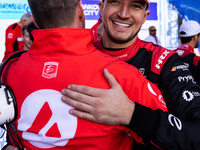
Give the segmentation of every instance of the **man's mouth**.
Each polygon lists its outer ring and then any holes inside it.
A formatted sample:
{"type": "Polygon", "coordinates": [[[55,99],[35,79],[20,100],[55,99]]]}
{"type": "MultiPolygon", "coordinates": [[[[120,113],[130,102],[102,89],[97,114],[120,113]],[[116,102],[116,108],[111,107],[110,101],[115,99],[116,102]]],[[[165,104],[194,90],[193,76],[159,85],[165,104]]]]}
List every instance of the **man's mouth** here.
{"type": "Polygon", "coordinates": [[[127,24],[120,23],[118,22],[114,22],[113,20],[113,24],[114,24],[121,27],[129,28],[131,25],[127,24]]]}

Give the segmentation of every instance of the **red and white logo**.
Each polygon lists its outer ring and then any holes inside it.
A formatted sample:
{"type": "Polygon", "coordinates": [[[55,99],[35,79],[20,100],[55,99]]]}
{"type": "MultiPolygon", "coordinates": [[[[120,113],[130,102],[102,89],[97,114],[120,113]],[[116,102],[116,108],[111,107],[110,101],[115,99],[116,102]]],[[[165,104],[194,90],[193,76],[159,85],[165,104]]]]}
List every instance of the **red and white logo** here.
{"type": "Polygon", "coordinates": [[[165,50],[159,58],[157,63],[155,67],[158,69],[160,69],[160,67],[163,63],[163,61],[167,56],[170,52],[166,50],[165,50]]]}
{"type": "Polygon", "coordinates": [[[149,85],[147,85],[149,90],[153,95],[157,96],[157,97],[159,101],[162,105],[163,107],[167,108],[166,105],[165,101],[164,100],[162,95],[157,95],[155,91],[153,89],[150,83],[147,84],[149,85]]]}
{"type": "Polygon", "coordinates": [[[43,77],[48,79],[53,78],[57,76],[58,64],[57,62],[46,62],[44,65],[43,69],[42,76],[43,77]]]}
{"type": "Polygon", "coordinates": [[[18,121],[18,130],[22,132],[22,137],[35,147],[42,148],[52,148],[58,146],[62,147],[66,145],[70,139],[74,138],[77,128],[77,117],[72,116],[68,112],[72,107],[66,104],[61,101],[61,93],[57,91],[48,89],[44,89],[32,93],[25,99],[22,105],[20,114],[20,118],[18,121]]]}
{"type": "Polygon", "coordinates": [[[12,33],[8,33],[7,38],[12,39],[13,38],[13,34],[12,33]]]}

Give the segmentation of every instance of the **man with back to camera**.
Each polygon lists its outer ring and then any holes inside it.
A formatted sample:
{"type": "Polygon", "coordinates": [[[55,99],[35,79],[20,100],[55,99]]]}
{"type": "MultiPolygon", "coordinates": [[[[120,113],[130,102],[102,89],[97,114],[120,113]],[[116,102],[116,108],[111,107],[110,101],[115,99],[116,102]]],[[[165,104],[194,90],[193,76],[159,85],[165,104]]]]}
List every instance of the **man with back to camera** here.
{"type": "Polygon", "coordinates": [[[2,61],[5,61],[10,55],[19,50],[23,49],[24,43],[23,39],[22,38],[22,34],[21,30],[22,26],[23,26],[30,23],[32,21],[31,18],[31,14],[29,13],[24,14],[21,18],[20,21],[9,26],[6,30],[6,34],[5,37],[6,35],[5,44],[5,52],[4,57],[2,61]]]}
{"type": "Polygon", "coordinates": [[[175,50],[182,59],[191,72],[196,82],[200,85],[200,57],[195,55],[194,52],[194,48],[198,48],[199,43],[200,39],[200,26],[198,22],[192,20],[188,20],[190,21],[187,21],[182,24],[181,25],[179,30],[180,40],[181,38],[181,43],[177,49],[175,50]]]}
{"type": "MultiPolygon", "coordinates": [[[[179,149],[183,150],[194,149],[198,150],[200,146],[200,126],[199,122],[200,118],[200,91],[199,87],[195,82],[190,72],[184,64],[179,56],[174,52],[165,48],[141,41],[137,36],[142,25],[145,21],[148,13],[146,4],[144,0],[136,1],[125,0],[113,1],[106,0],[103,2],[99,2],[104,28],[102,40],[96,42],[96,47],[105,53],[135,66],[141,71],[146,78],[158,86],[162,92],[168,107],[168,109],[172,114],[160,111],[146,110],[145,106],[134,106],[140,117],[136,117],[133,113],[132,120],[126,121],[130,123],[122,125],[126,125],[143,138],[144,143],[156,149],[179,149]],[[140,125],[139,130],[137,126],[134,122],[135,118],[140,125]]],[[[101,89],[91,88],[86,86],[70,85],[68,90],[63,88],[62,93],[64,95],[61,100],[77,109],[70,109],[70,113],[81,118],[104,124],[117,125],[121,124],[120,119],[129,114],[123,113],[123,111],[128,104],[126,97],[122,90],[119,90],[119,86],[111,74],[105,77],[107,78],[111,87],[110,89],[101,89]],[[98,101],[99,105],[95,105],[98,101]]]]}
{"type": "Polygon", "coordinates": [[[155,26],[150,26],[149,29],[149,35],[143,40],[147,42],[152,42],[152,43],[157,45],[161,45],[160,41],[156,35],[156,30],[155,26]]]}
{"type": "MultiPolygon", "coordinates": [[[[3,83],[10,86],[14,92],[17,101],[19,113],[16,120],[13,123],[25,149],[29,150],[32,149],[37,150],[42,149],[61,150],[65,149],[88,150],[132,150],[133,138],[142,143],[142,139],[125,126],[110,126],[99,124],[81,119],[73,116],[68,113],[70,107],[61,101],[61,89],[72,83],[86,85],[98,88],[110,88],[103,75],[103,69],[105,74],[109,74],[105,67],[115,76],[125,92],[132,101],[128,101],[129,105],[124,112],[128,111],[132,114],[136,105],[144,105],[154,109],[161,109],[167,112],[166,105],[162,103],[162,95],[156,86],[145,79],[141,73],[134,67],[107,55],[101,52],[94,47],[92,30],[88,29],[83,29],[85,24],[84,14],[81,1],[77,0],[28,0],[33,16],[33,20],[40,29],[32,31],[34,40],[28,52],[22,54],[18,60],[9,63],[3,74],[3,83]],[[64,18],[59,16],[65,16],[64,18]]],[[[129,118],[124,117],[121,121],[123,125],[129,118]]]]}

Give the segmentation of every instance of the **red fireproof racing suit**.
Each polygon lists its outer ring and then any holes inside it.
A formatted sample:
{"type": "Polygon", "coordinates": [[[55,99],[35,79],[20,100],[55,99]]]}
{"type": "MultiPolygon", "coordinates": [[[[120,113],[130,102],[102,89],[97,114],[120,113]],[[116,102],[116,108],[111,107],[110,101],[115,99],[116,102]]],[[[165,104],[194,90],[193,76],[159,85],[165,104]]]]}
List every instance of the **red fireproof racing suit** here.
{"type": "Polygon", "coordinates": [[[188,67],[194,78],[196,82],[200,85],[200,57],[195,55],[194,52],[194,48],[187,44],[180,44],[178,48],[175,50],[182,59],[187,67],[188,67]]]}
{"type": "Polygon", "coordinates": [[[147,42],[142,41],[138,38],[135,43],[130,46],[126,48],[121,50],[111,49],[106,49],[101,46],[102,39],[94,43],[98,49],[107,54],[131,64],[140,70],[145,77],[153,83],[157,85],[162,92],[168,107],[168,109],[172,114],[158,110],[154,111],[147,108],[143,106],[136,106],[132,119],[128,127],[130,128],[139,135],[143,138],[145,144],[149,145],[155,149],[174,150],[199,150],[200,146],[200,88],[196,83],[190,72],[181,59],[175,52],[166,49],[160,46],[157,46],[147,42]],[[135,124],[134,122],[140,122],[139,124],[135,124]]]}
{"type": "Polygon", "coordinates": [[[89,150],[131,150],[133,143],[133,138],[142,143],[142,139],[125,126],[110,126],[84,120],[71,115],[67,112],[72,108],[61,101],[61,90],[71,84],[79,84],[91,86],[98,88],[110,88],[103,75],[103,69],[106,68],[116,77],[128,97],[139,104],[147,106],[153,109],[160,109],[167,111],[162,95],[158,88],[153,84],[146,80],[142,74],[134,67],[105,54],[96,49],[92,42],[92,31],[89,29],[59,29],[53,29],[37,30],[33,31],[34,41],[29,51],[21,55],[19,59],[8,64],[4,71],[4,76],[3,80],[5,84],[10,86],[14,92],[17,101],[19,113],[17,119],[14,124],[25,148],[28,150],[32,149],[36,150],[43,149],[60,150],[64,149],[89,150]]]}
{"type": "Polygon", "coordinates": [[[6,29],[6,30],[5,49],[6,47],[5,53],[5,57],[4,55],[3,61],[5,61],[5,59],[6,59],[15,52],[19,50],[22,50],[24,45],[24,40],[23,42],[22,35],[21,26],[16,23],[15,23],[11,25],[6,29]]]}

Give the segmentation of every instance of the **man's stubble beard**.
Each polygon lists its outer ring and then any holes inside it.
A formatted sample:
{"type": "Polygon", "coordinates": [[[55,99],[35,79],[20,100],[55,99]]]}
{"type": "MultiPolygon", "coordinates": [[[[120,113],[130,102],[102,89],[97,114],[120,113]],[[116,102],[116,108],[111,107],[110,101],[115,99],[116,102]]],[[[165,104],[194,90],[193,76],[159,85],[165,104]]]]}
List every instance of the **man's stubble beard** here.
{"type": "Polygon", "coordinates": [[[112,35],[109,29],[104,26],[104,27],[106,34],[111,41],[118,44],[123,44],[128,42],[135,38],[138,34],[140,30],[140,29],[134,34],[132,33],[127,39],[121,40],[123,39],[118,39],[113,36],[112,35]]]}

